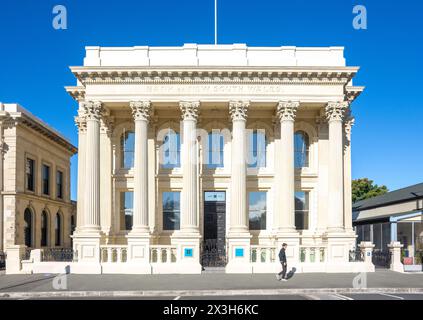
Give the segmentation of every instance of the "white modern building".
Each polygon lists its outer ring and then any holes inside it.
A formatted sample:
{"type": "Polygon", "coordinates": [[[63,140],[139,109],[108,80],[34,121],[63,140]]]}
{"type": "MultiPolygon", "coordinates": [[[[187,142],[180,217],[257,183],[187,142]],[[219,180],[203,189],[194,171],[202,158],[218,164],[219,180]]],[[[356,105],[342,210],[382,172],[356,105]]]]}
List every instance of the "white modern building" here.
{"type": "Polygon", "coordinates": [[[364,89],[353,85],[352,80],[359,68],[346,66],[343,47],[309,48],[287,47],[248,47],[244,44],[222,45],[186,44],[180,47],[87,47],[83,66],[70,67],[78,83],[65,89],[79,104],[76,120],[79,132],[77,227],[73,237],[75,260],[69,264],[72,273],[198,273],[209,267],[220,267],[229,273],[275,272],[280,269],[277,254],[282,243],[288,243],[288,264],[299,272],[349,272],[366,269],[363,263],[349,261],[349,251],[355,247],[356,236],[352,227],[351,190],[351,104],[364,89]]]}

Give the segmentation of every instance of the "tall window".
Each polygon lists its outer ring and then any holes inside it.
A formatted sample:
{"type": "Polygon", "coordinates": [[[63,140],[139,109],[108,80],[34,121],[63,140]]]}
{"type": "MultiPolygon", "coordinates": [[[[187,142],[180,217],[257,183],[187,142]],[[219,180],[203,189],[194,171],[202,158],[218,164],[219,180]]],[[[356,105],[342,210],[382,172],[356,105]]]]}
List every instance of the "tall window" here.
{"type": "Polygon", "coordinates": [[[121,167],[126,169],[130,169],[134,166],[134,162],[135,140],[135,135],[133,131],[126,131],[122,134],[121,139],[121,167]]]}
{"type": "Polygon", "coordinates": [[[131,191],[127,191],[125,192],[121,192],[120,206],[121,218],[121,229],[124,230],[132,230],[133,222],[133,192],[131,191]]]}
{"type": "Polygon", "coordinates": [[[74,215],[71,215],[70,222],[70,233],[73,234],[73,232],[74,232],[76,228],[75,217],[74,215]]]}
{"type": "Polygon", "coordinates": [[[297,230],[305,230],[309,229],[309,192],[299,191],[300,192],[295,192],[295,225],[297,230]]]}
{"type": "Polygon", "coordinates": [[[180,166],[180,152],[181,148],[180,139],[180,134],[175,132],[171,129],[169,129],[168,133],[165,135],[162,147],[162,168],[167,169],[172,169],[180,166]]]}
{"type": "Polygon", "coordinates": [[[299,168],[308,167],[309,165],[309,138],[307,134],[303,131],[298,131],[295,133],[294,140],[294,150],[295,164],[295,168],[299,168]]]}
{"type": "Polygon", "coordinates": [[[24,242],[27,247],[32,247],[33,245],[32,240],[33,242],[33,218],[32,211],[28,208],[26,208],[24,212],[24,242]]]}
{"type": "Polygon", "coordinates": [[[253,130],[249,135],[248,167],[253,168],[261,168],[266,166],[266,139],[265,130],[261,129],[257,130],[253,130]]]}
{"type": "Polygon", "coordinates": [[[180,230],[180,192],[163,192],[162,198],[163,218],[163,230],[180,230]]]}
{"type": "Polygon", "coordinates": [[[48,244],[48,227],[49,223],[48,219],[48,215],[46,211],[43,211],[41,215],[41,246],[46,247],[48,244]]]}
{"type": "Polygon", "coordinates": [[[208,136],[208,156],[207,167],[211,169],[212,169],[225,166],[224,165],[224,139],[223,135],[219,132],[211,132],[208,136]]]}
{"type": "Polygon", "coordinates": [[[42,169],[43,187],[43,194],[45,195],[49,195],[50,193],[49,183],[50,181],[50,167],[46,165],[43,165],[42,169]]]}
{"type": "Polygon", "coordinates": [[[249,192],[249,230],[266,230],[266,192],[249,192]]]}
{"type": "Polygon", "coordinates": [[[63,172],[59,171],[57,171],[56,178],[56,187],[57,197],[61,199],[63,199],[63,172]]]}
{"type": "Polygon", "coordinates": [[[26,161],[26,169],[25,167],[26,173],[26,189],[30,191],[35,191],[35,177],[34,172],[35,162],[33,159],[27,158],[26,161]]]}
{"type": "Polygon", "coordinates": [[[62,222],[60,213],[56,213],[55,220],[55,246],[61,246],[61,238],[62,222]]]}

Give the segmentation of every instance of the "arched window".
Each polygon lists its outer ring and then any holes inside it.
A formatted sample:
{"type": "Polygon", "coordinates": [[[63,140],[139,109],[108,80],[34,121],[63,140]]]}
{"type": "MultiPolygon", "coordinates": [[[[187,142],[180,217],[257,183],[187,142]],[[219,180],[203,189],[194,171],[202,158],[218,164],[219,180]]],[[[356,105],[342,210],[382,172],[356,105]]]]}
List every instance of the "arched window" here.
{"type": "Polygon", "coordinates": [[[59,212],[57,212],[55,218],[55,246],[61,246],[61,239],[62,221],[61,216],[59,212]]]}
{"type": "Polygon", "coordinates": [[[70,233],[73,234],[73,231],[74,233],[76,227],[75,220],[75,216],[73,215],[71,215],[70,228],[71,228],[70,233]]]}
{"type": "Polygon", "coordinates": [[[219,168],[224,166],[224,137],[220,131],[219,130],[217,131],[213,131],[208,134],[208,148],[207,167],[211,169],[219,168]]]}
{"type": "Polygon", "coordinates": [[[261,168],[266,166],[266,137],[264,129],[254,130],[250,131],[249,136],[249,142],[248,163],[248,167],[253,168],[261,168]]]}
{"type": "Polygon", "coordinates": [[[121,161],[121,168],[129,169],[133,167],[134,166],[134,162],[135,140],[135,135],[133,131],[127,131],[125,130],[122,135],[121,138],[120,146],[121,150],[120,149],[121,161]]]}
{"type": "Polygon", "coordinates": [[[180,138],[180,134],[176,132],[171,129],[170,128],[164,137],[163,142],[162,149],[162,168],[167,169],[172,169],[180,166],[180,153],[181,147],[180,138]]]}
{"type": "Polygon", "coordinates": [[[46,247],[48,244],[48,226],[49,224],[48,219],[48,215],[46,211],[43,211],[41,215],[41,246],[46,247]]]}
{"type": "Polygon", "coordinates": [[[294,150],[295,168],[299,168],[308,167],[309,165],[309,138],[308,134],[303,131],[298,131],[295,133],[294,140],[294,150]]]}
{"type": "Polygon", "coordinates": [[[24,212],[24,242],[27,247],[33,247],[33,216],[32,211],[28,208],[26,208],[24,212]]]}

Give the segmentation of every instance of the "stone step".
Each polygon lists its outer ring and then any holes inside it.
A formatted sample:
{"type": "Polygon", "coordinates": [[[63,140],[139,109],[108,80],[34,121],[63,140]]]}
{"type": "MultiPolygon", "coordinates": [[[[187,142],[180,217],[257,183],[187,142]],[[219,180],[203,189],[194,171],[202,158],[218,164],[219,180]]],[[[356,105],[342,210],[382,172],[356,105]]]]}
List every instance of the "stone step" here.
{"type": "Polygon", "coordinates": [[[225,268],[223,267],[205,267],[202,271],[202,273],[225,273],[225,268]]]}

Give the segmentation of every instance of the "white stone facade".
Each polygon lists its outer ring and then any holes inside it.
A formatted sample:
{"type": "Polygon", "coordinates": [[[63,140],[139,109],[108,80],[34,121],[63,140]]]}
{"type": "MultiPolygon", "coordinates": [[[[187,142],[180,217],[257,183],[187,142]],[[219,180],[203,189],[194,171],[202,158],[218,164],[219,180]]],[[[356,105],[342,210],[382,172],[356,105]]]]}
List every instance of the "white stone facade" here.
{"type": "Polygon", "coordinates": [[[78,151],[72,144],[57,132],[18,104],[6,104],[0,103],[0,136],[2,156],[0,160],[0,183],[1,187],[0,206],[0,252],[6,252],[10,249],[20,248],[22,251],[26,246],[30,249],[43,248],[71,248],[72,223],[76,224],[76,204],[70,200],[70,157],[78,151]]]}
{"type": "Polygon", "coordinates": [[[225,271],[229,273],[274,272],[280,269],[277,254],[282,243],[287,243],[288,264],[301,272],[347,272],[364,270],[362,264],[349,262],[349,252],[355,245],[351,214],[351,170],[350,135],[352,123],[351,103],[364,89],[351,83],[359,68],[346,66],[342,47],[316,48],[278,47],[256,48],[242,44],[226,45],[203,45],[187,44],[182,47],[142,47],[120,48],[87,47],[83,66],[70,68],[77,79],[77,86],[65,88],[79,103],[77,122],[79,130],[78,191],[78,225],[73,237],[77,260],[71,264],[71,272],[82,273],[200,273],[202,269],[206,228],[213,229],[214,223],[205,222],[206,192],[221,192],[224,213],[223,234],[225,271]],[[207,135],[214,130],[222,130],[223,144],[213,151],[207,135]],[[219,154],[222,159],[216,167],[209,167],[209,154],[219,154]],[[175,157],[176,165],[164,166],[166,156],[175,157]],[[121,204],[133,196],[131,210],[121,204]],[[165,142],[178,145],[163,152],[165,142]],[[246,160],[250,154],[258,160],[252,165],[246,160]],[[256,207],[260,209],[259,218],[253,221],[256,207]],[[266,201],[251,203],[255,195],[266,201]],[[127,228],[126,219],[132,217],[131,228],[127,228]],[[297,199],[303,206],[296,204],[296,192],[303,192],[297,199]],[[300,131],[304,140],[296,140],[300,131]],[[252,230],[254,221],[261,225],[252,230]],[[129,134],[134,140],[129,148],[129,134]],[[299,167],[296,156],[303,160],[299,167]],[[299,151],[298,141],[304,142],[299,151]]]}

